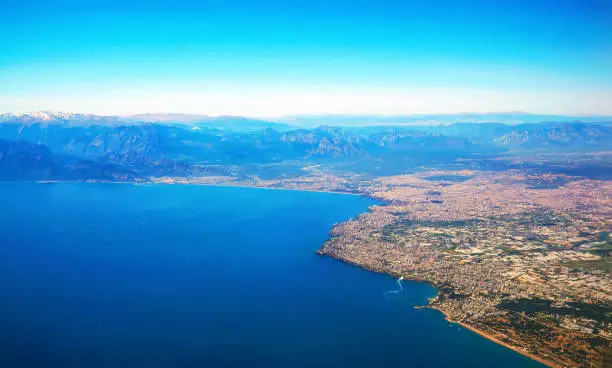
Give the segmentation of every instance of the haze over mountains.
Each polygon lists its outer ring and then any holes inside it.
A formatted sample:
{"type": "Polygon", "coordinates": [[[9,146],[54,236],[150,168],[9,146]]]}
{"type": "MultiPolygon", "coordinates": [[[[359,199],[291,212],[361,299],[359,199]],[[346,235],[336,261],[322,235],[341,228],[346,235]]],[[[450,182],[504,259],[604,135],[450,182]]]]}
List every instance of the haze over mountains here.
{"type": "Polygon", "coordinates": [[[131,180],[156,176],[197,176],[220,175],[292,176],[306,174],[301,168],[312,163],[328,165],[332,169],[357,173],[382,175],[402,172],[426,164],[455,164],[457,160],[514,155],[526,152],[575,152],[612,150],[612,119],[604,117],[577,118],[516,113],[401,116],[300,116],[272,121],[231,116],[214,117],[178,114],[144,114],[127,117],[45,112],[0,115],[0,178],[7,180],[69,179],[74,180],[131,180]]]}
{"type": "Polygon", "coordinates": [[[278,121],[301,126],[333,125],[352,126],[400,125],[443,125],[457,123],[493,123],[514,124],[531,123],[554,122],[587,122],[592,123],[612,122],[612,116],[574,116],[531,114],[523,112],[502,112],[500,113],[470,113],[448,114],[421,114],[399,115],[298,115],[279,118],[278,121]]]}
{"type": "Polygon", "coordinates": [[[209,123],[228,124],[234,122],[241,122],[246,125],[268,124],[279,123],[293,126],[306,127],[314,127],[322,125],[359,126],[398,125],[435,125],[459,123],[496,123],[511,124],[557,122],[612,123],[612,116],[576,116],[533,114],[522,112],[477,113],[441,114],[380,115],[347,115],[325,114],[301,114],[288,116],[264,118],[254,118],[238,116],[213,116],[198,114],[168,113],[147,113],[128,115],[102,115],[47,111],[12,113],[0,113],[0,122],[22,122],[87,123],[91,124],[136,123],[140,122],[159,123],[209,123]]]}

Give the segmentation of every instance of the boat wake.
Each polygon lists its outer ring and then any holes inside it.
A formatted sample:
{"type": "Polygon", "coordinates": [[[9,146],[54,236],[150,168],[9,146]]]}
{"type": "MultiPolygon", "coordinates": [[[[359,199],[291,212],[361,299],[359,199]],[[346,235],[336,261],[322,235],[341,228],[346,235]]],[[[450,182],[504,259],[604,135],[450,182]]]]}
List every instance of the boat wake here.
{"type": "Polygon", "coordinates": [[[403,287],[401,283],[402,279],[403,281],[403,276],[401,276],[397,279],[397,283],[399,287],[399,289],[395,290],[391,290],[384,293],[384,295],[393,294],[397,294],[403,291],[403,287]]]}

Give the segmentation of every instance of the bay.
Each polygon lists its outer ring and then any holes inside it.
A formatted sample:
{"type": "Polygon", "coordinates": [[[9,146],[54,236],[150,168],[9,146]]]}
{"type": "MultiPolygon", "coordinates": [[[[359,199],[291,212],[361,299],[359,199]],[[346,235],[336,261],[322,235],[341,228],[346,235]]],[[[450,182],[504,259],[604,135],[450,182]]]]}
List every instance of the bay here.
{"type": "Polygon", "coordinates": [[[0,183],[0,367],[427,367],[533,367],[541,365],[447,321],[437,311],[413,308],[435,295],[435,289],[423,283],[403,282],[401,293],[386,293],[399,288],[396,280],[316,255],[332,225],[366,211],[374,202],[358,196],[307,192],[242,188],[175,185],[0,183]]]}

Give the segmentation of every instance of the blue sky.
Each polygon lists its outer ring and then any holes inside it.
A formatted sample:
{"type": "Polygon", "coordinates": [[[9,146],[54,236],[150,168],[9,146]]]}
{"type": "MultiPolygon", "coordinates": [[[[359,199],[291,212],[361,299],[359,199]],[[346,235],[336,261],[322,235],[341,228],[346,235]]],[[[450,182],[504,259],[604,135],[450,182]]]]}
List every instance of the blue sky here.
{"type": "Polygon", "coordinates": [[[0,18],[0,111],[62,110],[111,114],[147,112],[174,112],[268,116],[302,113],[439,113],[526,110],[531,112],[569,114],[612,114],[612,1],[436,1],[229,1],[118,1],[35,1],[2,0],[0,18]]]}

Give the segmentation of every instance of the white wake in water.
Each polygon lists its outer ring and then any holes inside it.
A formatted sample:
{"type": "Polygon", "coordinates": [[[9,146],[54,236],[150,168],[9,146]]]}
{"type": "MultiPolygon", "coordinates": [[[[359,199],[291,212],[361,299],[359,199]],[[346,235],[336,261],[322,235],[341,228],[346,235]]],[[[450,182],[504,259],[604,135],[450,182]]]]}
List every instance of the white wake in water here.
{"type": "Polygon", "coordinates": [[[403,276],[399,276],[401,277],[397,279],[397,283],[399,287],[399,289],[395,290],[391,290],[384,293],[384,295],[392,294],[396,294],[401,292],[403,291],[403,287],[401,283],[402,279],[403,281],[403,276]]]}

